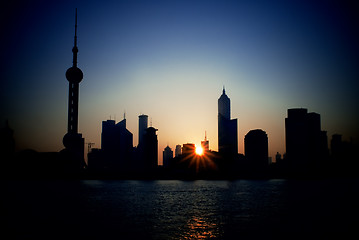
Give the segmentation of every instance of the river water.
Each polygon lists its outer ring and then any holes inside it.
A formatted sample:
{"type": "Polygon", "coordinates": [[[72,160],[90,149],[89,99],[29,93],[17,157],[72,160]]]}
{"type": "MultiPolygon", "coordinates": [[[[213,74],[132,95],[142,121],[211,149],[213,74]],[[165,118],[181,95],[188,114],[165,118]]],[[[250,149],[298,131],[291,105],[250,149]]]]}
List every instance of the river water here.
{"type": "Polygon", "coordinates": [[[2,239],[200,239],[326,239],[330,238],[345,239],[358,239],[359,220],[359,180],[258,180],[212,181],[201,180],[193,181],[166,180],[150,181],[118,181],[114,180],[104,181],[91,180],[71,181],[5,181],[1,182],[1,235],[11,236],[2,239]]]}

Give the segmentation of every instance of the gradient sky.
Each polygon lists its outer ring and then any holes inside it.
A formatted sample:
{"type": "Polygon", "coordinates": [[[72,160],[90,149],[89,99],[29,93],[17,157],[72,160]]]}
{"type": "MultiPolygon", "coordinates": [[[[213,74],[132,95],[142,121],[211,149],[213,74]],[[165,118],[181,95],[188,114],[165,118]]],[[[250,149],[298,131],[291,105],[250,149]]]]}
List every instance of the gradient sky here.
{"type": "Polygon", "coordinates": [[[343,134],[344,139],[358,141],[359,137],[359,87],[359,7],[355,1],[221,1],[217,0],[199,1],[134,1],[37,1],[9,1],[1,6],[1,99],[1,127],[7,118],[11,127],[15,132],[15,138],[18,149],[32,148],[38,151],[58,151],[63,148],[62,139],[67,130],[67,112],[68,84],[64,73],[72,64],[75,7],[78,7],[78,65],[85,74],[80,86],[79,117],[79,132],[83,134],[86,142],[93,142],[98,149],[101,145],[101,122],[111,118],[120,121],[126,111],[127,127],[134,135],[134,147],[138,141],[138,115],[147,113],[158,133],[160,162],[162,162],[162,151],[167,144],[174,150],[175,145],[190,142],[200,144],[206,130],[211,150],[217,150],[217,102],[224,84],[231,101],[231,117],[239,120],[239,152],[244,153],[244,137],[250,130],[260,128],[267,132],[269,139],[269,153],[273,158],[276,152],[285,153],[285,134],[284,121],[288,108],[301,107],[321,114],[322,130],[328,131],[329,141],[333,133],[343,134]]]}

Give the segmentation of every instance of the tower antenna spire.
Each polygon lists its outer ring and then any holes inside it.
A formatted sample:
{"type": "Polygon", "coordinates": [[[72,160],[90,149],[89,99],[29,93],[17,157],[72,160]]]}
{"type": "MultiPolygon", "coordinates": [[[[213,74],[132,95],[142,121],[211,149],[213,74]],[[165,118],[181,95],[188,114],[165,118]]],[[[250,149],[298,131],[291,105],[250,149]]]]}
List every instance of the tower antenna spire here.
{"type": "Polygon", "coordinates": [[[74,43],[75,48],[77,45],[77,7],[75,10],[75,30],[74,43]]]}
{"type": "Polygon", "coordinates": [[[77,9],[76,7],[75,14],[75,29],[74,42],[74,46],[72,50],[73,54],[73,66],[76,67],[77,67],[77,55],[78,51],[77,44],[77,9]]]}

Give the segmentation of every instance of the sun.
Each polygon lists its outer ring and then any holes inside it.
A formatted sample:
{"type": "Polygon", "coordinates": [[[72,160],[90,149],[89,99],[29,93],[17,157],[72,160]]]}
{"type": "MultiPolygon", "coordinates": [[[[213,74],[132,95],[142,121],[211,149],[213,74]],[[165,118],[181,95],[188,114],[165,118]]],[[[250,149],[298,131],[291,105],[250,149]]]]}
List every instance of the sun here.
{"type": "Polygon", "coordinates": [[[203,155],[203,148],[200,146],[196,146],[196,147],[195,151],[197,155],[203,155]]]}

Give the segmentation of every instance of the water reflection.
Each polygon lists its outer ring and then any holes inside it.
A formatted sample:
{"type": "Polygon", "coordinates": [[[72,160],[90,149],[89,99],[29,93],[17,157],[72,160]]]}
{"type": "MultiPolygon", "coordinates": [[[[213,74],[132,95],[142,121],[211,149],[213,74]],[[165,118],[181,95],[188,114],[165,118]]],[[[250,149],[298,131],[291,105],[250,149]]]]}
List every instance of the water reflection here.
{"type": "Polygon", "coordinates": [[[208,221],[209,220],[202,217],[198,217],[194,216],[192,218],[188,220],[182,236],[181,235],[181,239],[210,239],[219,238],[220,234],[220,230],[218,225],[217,223],[208,221]]]}
{"type": "Polygon", "coordinates": [[[38,181],[22,181],[2,182],[2,190],[0,223],[6,223],[5,228],[9,229],[8,233],[15,234],[13,239],[43,239],[54,238],[54,232],[58,239],[65,239],[69,236],[80,239],[222,239],[292,239],[304,239],[309,238],[328,239],[333,235],[340,239],[345,239],[354,234],[358,236],[355,219],[359,215],[358,180],[344,181],[333,180],[317,181],[278,180],[264,181],[247,181],[242,180],[233,182],[223,181],[68,181],[54,181],[50,182],[38,181]]]}

